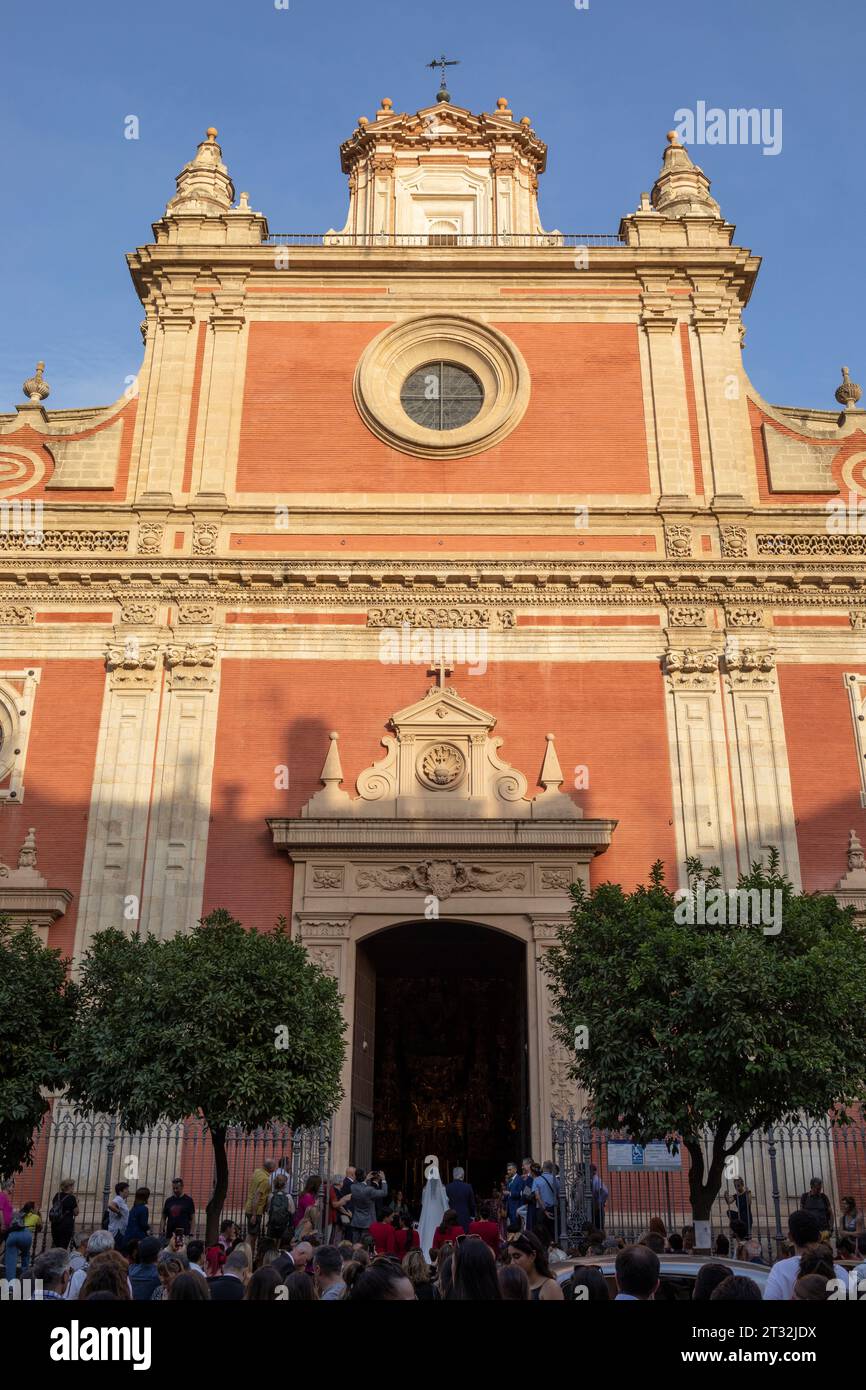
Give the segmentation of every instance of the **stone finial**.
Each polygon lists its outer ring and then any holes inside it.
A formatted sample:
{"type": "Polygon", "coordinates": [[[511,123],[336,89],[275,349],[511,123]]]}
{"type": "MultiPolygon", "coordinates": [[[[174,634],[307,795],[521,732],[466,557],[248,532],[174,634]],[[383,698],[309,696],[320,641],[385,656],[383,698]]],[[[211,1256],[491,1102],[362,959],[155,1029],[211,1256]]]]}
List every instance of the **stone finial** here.
{"type": "Polygon", "coordinates": [[[167,205],[166,215],[194,213],[199,216],[218,216],[228,211],[234,202],[235,190],[226,166],[222,160],[222,152],[216,138],[218,133],[216,127],[208,127],[205,138],[198,146],[195,157],[179,173],[176,180],[177,192],[167,205]]]}
{"type": "Polygon", "coordinates": [[[709,195],[710,183],[703,171],[692,161],[685,147],[681,145],[675,131],[669,131],[667,135],[668,143],[663,156],[662,168],[652,190],[651,202],[654,209],[668,218],[691,217],[721,218],[719,204],[709,195]]]}
{"type": "Polygon", "coordinates": [[[564,779],[555,746],[555,736],[549,732],[546,736],[546,745],[544,759],[539,781],[545,791],[558,788],[562,786],[564,779]]]}
{"type": "Polygon", "coordinates": [[[849,841],[847,854],[848,868],[849,872],[861,871],[866,869],[866,856],[862,845],[854,829],[851,829],[849,836],[849,841]]]}
{"type": "Polygon", "coordinates": [[[393,100],[388,97],[382,97],[381,102],[380,110],[389,113],[393,111],[393,100]]]}
{"type": "Polygon", "coordinates": [[[35,869],[37,865],[36,842],[36,835],[35,828],[30,827],[26,837],[18,855],[18,868],[35,869]]]}
{"type": "Polygon", "coordinates": [[[332,785],[338,787],[344,778],[338,748],[338,734],[335,730],[329,734],[330,744],[320,778],[325,787],[332,785]]]}
{"type": "Polygon", "coordinates": [[[23,384],[23,391],[28,400],[34,404],[38,404],[49,396],[50,390],[48,385],[43,379],[43,373],[45,364],[42,360],[36,363],[36,371],[34,376],[26,380],[23,384]]]}
{"type": "Polygon", "coordinates": [[[849,369],[846,365],[841,368],[842,382],[835,392],[835,400],[847,410],[855,407],[863,395],[860,385],[850,380],[849,369]]]}
{"type": "Polygon", "coordinates": [[[520,122],[521,126],[528,128],[531,127],[531,118],[528,116],[524,116],[520,122]]]}

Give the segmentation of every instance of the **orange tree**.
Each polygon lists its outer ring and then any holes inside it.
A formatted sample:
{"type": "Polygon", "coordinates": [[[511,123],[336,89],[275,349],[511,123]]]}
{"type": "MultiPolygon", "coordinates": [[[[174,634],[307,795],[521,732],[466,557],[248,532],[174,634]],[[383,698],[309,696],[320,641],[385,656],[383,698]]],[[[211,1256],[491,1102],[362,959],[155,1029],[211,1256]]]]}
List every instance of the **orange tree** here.
{"type": "MultiPolygon", "coordinates": [[[[755,863],[737,887],[779,894],[780,914],[770,933],[757,924],[688,921],[705,914],[683,910],[686,899],[666,888],[662,863],[654,864],[648,885],[629,892],[609,881],[589,892],[574,884],[572,916],[544,963],[553,998],[553,1030],[573,1056],[572,1075],[590,1095],[593,1122],[601,1128],[625,1130],[638,1144],[662,1139],[684,1146],[690,1156],[689,1189],[694,1220],[707,1220],[722,1183],[726,1159],[738,1152],[754,1132],[773,1124],[829,1115],[842,1124],[848,1121],[847,1107],[866,1094],[866,942],[850,908],[842,910],[831,895],[798,894],[778,870],[778,855],[773,851],[767,867],[755,863]]],[[[719,873],[689,860],[691,890],[703,879],[708,904],[719,873]]]]}
{"type": "Polygon", "coordinates": [[[67,975],[68,964],[59,951],[45,947],[30,925],[15,931],[6,920],[0,920],[0,1175],[8,1178],[31,1159],[36,1133],[49,1108],[48,1094],[62,1085],[65,1077],[64,1054],[75,1010],[76,990],[67,975]]]}
{"type": "Polygon", "coordinates": [[[296,1127],[318,1124],[340,1104],[344,1027],[336,982],[311,962],[304,947],[291,939],[283,920],[271,934],[246,929],[223,909],[202,920],[190,933],[163,940],[108,930],[96,934],[82,964],[78,1012],[68,1048],[69,1097],[79,1108],[117,1115],[123,1128],[136,1132],[161,1120],[178,1121],[200,1112],[210,1131],[215,1159],[215,1185],[207,1206],[206,1240],[215,1242],[229,1181],[226,1136],[230,1126],[248,1132],[278,1120],[296,1127]]]}

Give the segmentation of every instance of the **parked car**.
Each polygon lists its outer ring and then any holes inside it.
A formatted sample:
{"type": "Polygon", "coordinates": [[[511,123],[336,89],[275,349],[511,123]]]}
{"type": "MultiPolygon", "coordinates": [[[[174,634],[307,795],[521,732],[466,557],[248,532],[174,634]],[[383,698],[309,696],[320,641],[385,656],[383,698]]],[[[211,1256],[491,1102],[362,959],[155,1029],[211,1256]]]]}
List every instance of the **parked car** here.
{"type": "MultiPolygon", "coordinates": [[[[729,1268],[732,1274],[748,1276],[763,1291],[771,1269],[767,1266],[711,1255],[660,1254],[660,1287],[656,1295],[656,1300],[686,1301],[691,1299],[696,1278],[701,1267],[709,1263],[720,1263],[729,1268]]],[[[560,1285],[567,1282],[575,1271],[586,1266],[594,1266],[603,1272],[612,1299],[616,1294],[615,1265],[616,1251],[605,1254],[572,1259],[555,1264],[552,1271],[560,1285]]]]}

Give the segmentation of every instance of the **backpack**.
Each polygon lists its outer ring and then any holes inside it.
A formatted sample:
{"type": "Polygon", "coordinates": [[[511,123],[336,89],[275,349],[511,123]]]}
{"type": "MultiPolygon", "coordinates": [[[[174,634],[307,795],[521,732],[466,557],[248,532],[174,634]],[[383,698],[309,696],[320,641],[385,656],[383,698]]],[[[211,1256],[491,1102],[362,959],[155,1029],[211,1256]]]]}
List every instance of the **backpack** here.
{"type": "Polygon", "coordinates": [[[23,1211],[19,1210],[14,1213],[9,1228],[9,1232],[23,1231],[27,1229],[23,1211]]]}
{"type": "Polygon", "coordinates": [[[103,1230],[109,1230],[110,1216],[111,1214],[108,1208],[106,1207],[103,1212],[101,1226],[103,1230]]]}
{"type": "Polygon", "coordinates": [[[276,1192],[271,1199],[268,1230],[271,1235],[280,1236],[288,1228],[291,1212],[288,1198],[284,1192],[276,1192]]]}
{"type": "Polygon", "coordinates": [[[63,1195],[58,1192],[52,1200],[51,1206],[48,1213],[49,1221],[54,1222],[59,1222],[63,1216],[63,1195]]]}

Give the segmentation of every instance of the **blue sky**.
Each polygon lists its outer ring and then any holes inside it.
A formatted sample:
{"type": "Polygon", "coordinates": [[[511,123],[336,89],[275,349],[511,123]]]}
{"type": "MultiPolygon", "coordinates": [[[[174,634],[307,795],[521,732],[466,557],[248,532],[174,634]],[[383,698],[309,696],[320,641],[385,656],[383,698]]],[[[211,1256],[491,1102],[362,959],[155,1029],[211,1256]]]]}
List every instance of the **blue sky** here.
{"type": "Polygon", "coordinates": [[[866,388],[863,241],[866,207],[863,158],[865,5],[862,0],[681,0],[592,0],[582,11],[570,0],[439,0],[434,4],[397,0],[289,0],[288,10],[266,0],[33,1],[5,0],[2,33],[5,61],[0,96],[0,166],[5,205],[0,227],[0,412],[12,409],[38,357],[45,358],[52,407],[105,404],[117,398],[141,362],[140,311],[123,255],[146,240],[207,125],[215,124],[235,186],[266,214],[272,231],[319,231],[343,225],[348,198],[337,150],[362,113],[372,117],[382,96],[392,96],[396,109],[413,111],[434,100],[438,80],[423,65],[444,50],[463,61],[449,78],[453,100],[476,111],[494,109],[497,96],[506,95],[517,118],[529,114],[550,152],[539,194],[543,223],[564,231],[614,231],[655,178],[677,108],[751,106],[783,109],[782,152],[767,157],[758,146],[707,145],[693,150],[741,244],[765,258],[747,317],[746,367],[759,390],[774,403],[831,407],[842,361],[866,388]],[[139,117],[140,140],[124,139],[124,117],[139,117]]]}

